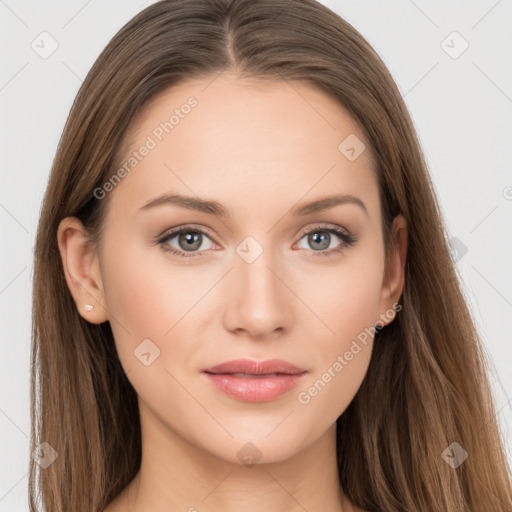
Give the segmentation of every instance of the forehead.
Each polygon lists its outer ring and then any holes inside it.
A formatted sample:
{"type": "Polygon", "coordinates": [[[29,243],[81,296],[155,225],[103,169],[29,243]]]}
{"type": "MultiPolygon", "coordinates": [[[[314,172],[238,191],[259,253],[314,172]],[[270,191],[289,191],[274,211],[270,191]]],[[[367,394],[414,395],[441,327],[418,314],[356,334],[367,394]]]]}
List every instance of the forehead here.
{"type": "Polygon", "coordinates": [[[240,202],[257,199],[260,204],[293,203],[327,193],[365,194],[371,203],[378,192],[371,151],[357,123],[341,105],[324,92],[306,83],[283,81],[247,81],[220,74],[220,76],[187,81],[166,90],[151,100],[133,122],[127,132],[121,158],[121,164],[136,159],[135,165],[116,188],[116,194],[134,192],[139,198],[138,203],[166,190],[217,199],[228,204],[234,203],[233,191],[240,202]],[[145,146],[150,148],[143,158],[132,156],[145,146]]]}
{"type": "Polygon", "coordinates": [[[363,135],[358,125],[342,105],[323,91],[305,82],[249,80],[221,74],[220,76],[189,80],[164,90],[147,103],[128,129],[125,139],[125,148],[132,146],[134,142],[150,134],[160,142],[164,139],[172,139],[176,141],[188,136],[204,137],[199,141],[204,144],[220,135],[229,134],[235,143],[252,136],[258,139],[257,135],[280,134],[278,141],[267,140],[266,144],[286,144],[290,138],[297,143],[296,151],[300,150],[299,143],[306,141],[318,146],[319,136],[325,139],[320,150],[329,147],[336,149],[343,136],[352,134],[364,141],[363,135]],[[314,131],[317,135],[312,137],[314,131]]]}

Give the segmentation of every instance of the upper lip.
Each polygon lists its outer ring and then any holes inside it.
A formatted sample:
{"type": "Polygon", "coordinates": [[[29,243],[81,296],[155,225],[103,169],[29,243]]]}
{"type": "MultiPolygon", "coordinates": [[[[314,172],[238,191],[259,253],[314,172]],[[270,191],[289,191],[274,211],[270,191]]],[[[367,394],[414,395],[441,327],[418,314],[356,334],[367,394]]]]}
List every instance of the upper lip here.
{"type": "Polygon", "coordinates": [[[305,372],[305,370],[285,361],[278,359],[271,359],[263,361],[258,361],[246,359],[238,359],[225,362],[215,366],[208,368],[202,371],[209,373],[221,374],[234,373],[242,373],[256,375],[260,375],[277,373],[286,374],[297,374],[305,372]]]}

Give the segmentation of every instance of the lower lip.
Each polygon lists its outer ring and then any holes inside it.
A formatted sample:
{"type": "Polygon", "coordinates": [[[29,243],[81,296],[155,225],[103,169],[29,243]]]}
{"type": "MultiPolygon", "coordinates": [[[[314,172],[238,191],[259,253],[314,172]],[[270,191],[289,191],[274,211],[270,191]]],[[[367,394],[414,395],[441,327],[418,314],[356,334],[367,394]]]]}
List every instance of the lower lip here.
{"type": "Polygon", "coordinates": [[[273,400],[277,398],[298,385],[301,378],[306,372],[292,375],[288,374],[283,374],[271,377],[253,377],[255,378],[235,376],[231,374],[214,374],[202,372],[216,388],[230,396],[243,401],[252,402],[265,402],[273,400]]]}

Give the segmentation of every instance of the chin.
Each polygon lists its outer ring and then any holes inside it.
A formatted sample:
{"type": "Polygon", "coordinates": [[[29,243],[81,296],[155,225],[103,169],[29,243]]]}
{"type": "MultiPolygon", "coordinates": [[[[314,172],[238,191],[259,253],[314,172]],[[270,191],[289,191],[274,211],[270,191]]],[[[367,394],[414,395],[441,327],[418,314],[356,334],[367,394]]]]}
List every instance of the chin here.
{"type": "Polygon", "coordinates": [[[229,463],[233,463],[243,466],[249,466],[283,462],[302,451],[305,447],[304,440],[296,439],[290,439],[290,436],[275,432],[268,437],[267,428],[264,432],[266,433],[252,436],[250,432],[243,436],[236,436],[235,439],[231,439],[220,442],[214,446],[205,446],[206,449],[215,456],[229,463]]]}

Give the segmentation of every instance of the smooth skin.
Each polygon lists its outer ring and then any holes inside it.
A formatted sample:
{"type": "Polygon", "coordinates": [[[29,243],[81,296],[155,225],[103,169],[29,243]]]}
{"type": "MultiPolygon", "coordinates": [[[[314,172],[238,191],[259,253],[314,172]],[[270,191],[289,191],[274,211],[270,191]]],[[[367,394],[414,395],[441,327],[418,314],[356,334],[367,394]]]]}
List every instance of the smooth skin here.
{"type": "Polygon", "coordinates": [[[406,222],[402,214],[395,219],[392,232],[398,245],[386,270],[378,187],[369,146],[352,162],[337,147],[351,133],[364,142],[364,136],[349,114],[324,92],[299,82],[250,82],[225,73],[215,78],[188,81],[164,92],[148,104],[129,129],[127,159],[152,137],[159,143],[111,190],[104,234],[100,248],[87,249],[84,226],[75,218],[65,218],[59,226],[58,241],[68,285],[81,315],[91,323],[110,322],[122,366],[137,393],[141,420],[143,456],[139,474],[108,508],[106,512],[233,511],[260,512],[319,510],[361,512],[339,488],[336,458],[336,421],[353,399],[367,372],[374,340],[373,335],[306,405],[297,399],[347,352],[364,329],[394,321],[389,313],[402,294],[407,246],[406,222]],[[270,402],[251,403],[232,398],[214,388],[201,372],[208,367],[237,358],[286,360],[308,371],[297,387],[270,402]],[[166,192],[219,202],[231,213],[225,218],[167,203],[140,211],[142,205],[166,192]],[[367,210],[349,202],[303,216],[292,215],[294,208],[337,193],[359,197],[367,210]],[[198,104],[159,142],[152,133],[193,95],[198,104]],[[207,231],[192,249],[177,234],[159,244],[166,231],[183,226],[207,231]],[[133,353],[147,338],[161,353],[147,366],[133,353]],[[237,452],[250,441],[261,458],[253,465],[245,464],[237,452]],[[350,247],[335,233],[326,234],[325,226],[338,228],[358,238],[350,247]],[[242,247],[263,252],[250,264],[236,249],[242,247]],[[166,253],[164,246],[193,256],[166,253]],[[244,246],[246,237],[252,237],[258,245],[244,246]],[[86,302],[95,305],[91,312],[84,309],[86,302]]]}

